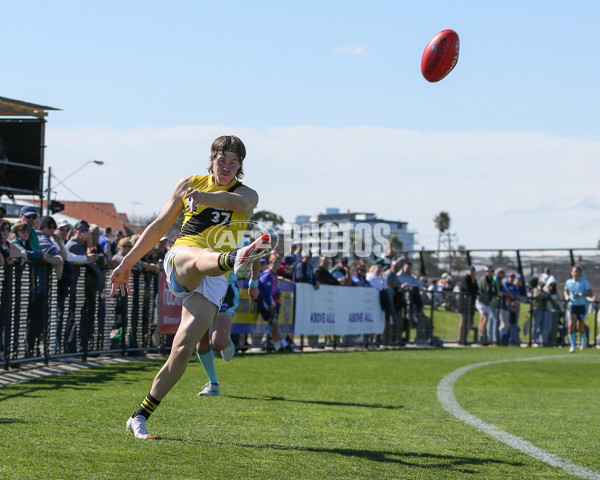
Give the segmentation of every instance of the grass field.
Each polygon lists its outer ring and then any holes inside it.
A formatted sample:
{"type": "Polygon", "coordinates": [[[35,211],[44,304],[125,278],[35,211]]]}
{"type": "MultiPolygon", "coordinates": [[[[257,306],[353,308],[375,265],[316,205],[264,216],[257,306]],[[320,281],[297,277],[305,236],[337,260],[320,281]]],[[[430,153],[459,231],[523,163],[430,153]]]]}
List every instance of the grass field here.
{"type": "Polygon", "coordinates": [[[545,356],[557,357],[546,360],[494,364],[475,368],[456,380],[455,396],[463,409],[547,451],[596,472],[600,472],[600,396],[600,353],[592,349],[569,356],[564,349],[473,348],[310,353],[237,356],[230,364],[216,359],[223,392],[220,397],[202,398],[196,394],[206,380],[199,363],[193,360],[185,376],[158,408],[149,423],[149,431],[160,438],[156,441],[138,441],[125,431],[125,421],[148,391],[152,378],[164,360],[145,360],[79,371],[0,388],[0,479],[284,479],[433,479],[456,478],[509,479],[566,479],[575,477],[513,449],[462,422],[443,409],[436,395],[439,382],[458,367],[497,360],[545,356]]]}

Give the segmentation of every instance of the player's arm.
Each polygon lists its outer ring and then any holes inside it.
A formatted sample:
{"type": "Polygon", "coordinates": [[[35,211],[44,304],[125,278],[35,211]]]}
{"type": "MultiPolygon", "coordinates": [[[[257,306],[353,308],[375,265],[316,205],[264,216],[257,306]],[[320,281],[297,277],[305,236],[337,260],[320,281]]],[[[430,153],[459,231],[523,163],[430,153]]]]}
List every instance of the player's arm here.
{"type": "Polygon", "coordinates": [[[168,230],[173,224],[179,216],[183,210],[183,205],[182,198],[188,186],[191,177],[184,177],[177,183],[169,200],[158,215],[151,224],[147,226],[132,249],[123,259],[119,265],[113,272],[110,280],[112,285],[111,296],[113,296],[119,287],[123,296],[128,290],[128,280],[132,269],[147,252],[151,250],[158,241],[168,230]]]}
{"type": "Polygon", "coordinates": [[[587,288],[589,289],[587,290],[585,296],[593,301],[597,300],[593,293],[591,288],[587,288]]]}
{"type": "MultiPolygon", "coordinates": [[[[254,261],[252,265],[251,275],[250,280],[254,282],[254,281],[258,281],[259,271],[259,262],[254,261]]],[[[254,301],[259,297],[259,289],[256,287],[251,287],[249,285],[248,291],[249,300],[254,301]]]]}
{"type": "Polygon", "coordinates": [[[185,193],[185,198],[187,202],[186,211],[195,211],[198,205],[203,205],[209,207],[220,208],[240,212],[250,217],[254,208],[256,207],[259,198],[257,192],[247,187],[243,186],[235,190],[235,192],[220,191],[216,192],[202,192],[192,188],[188,188],[185,193]]]}

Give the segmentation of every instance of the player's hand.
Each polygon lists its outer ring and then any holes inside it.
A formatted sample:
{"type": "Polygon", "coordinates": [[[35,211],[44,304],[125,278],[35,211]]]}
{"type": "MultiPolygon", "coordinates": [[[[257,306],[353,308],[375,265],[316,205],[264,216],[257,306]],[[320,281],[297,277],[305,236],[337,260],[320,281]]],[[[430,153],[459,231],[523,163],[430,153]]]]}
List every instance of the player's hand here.
{"type": "Polygon", "coordinates": [[[110,296],[113,298],[118,288],[120,291],[122,296],[126,296],[129,292],[129,279],[131,272],[131,268],[124,266],[122,262],[121,264],[114,269],[111,275],[110,282],[112,286],[111,292],[110,296]]]}
{"type": "Polygon", "coordinates": [[[199,198],[201,194],[199,191],[193,188],[188,188],[185,193],[184,198],[186,202],[186,207],[185,212],[194,212],[199,204],[199,198]]]}
{"type": "Polygon", "coordinates": [[[249,298],[251,301],[255,301],[259,296],[259,291],[257,287],[250,287],[248,290],[248,294],[249,298]]]}

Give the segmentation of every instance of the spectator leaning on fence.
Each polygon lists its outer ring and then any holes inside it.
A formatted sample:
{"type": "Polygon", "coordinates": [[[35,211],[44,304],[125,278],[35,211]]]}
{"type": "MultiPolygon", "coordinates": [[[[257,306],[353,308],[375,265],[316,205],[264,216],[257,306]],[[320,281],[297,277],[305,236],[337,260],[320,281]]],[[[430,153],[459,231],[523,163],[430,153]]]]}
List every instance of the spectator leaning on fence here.
{"type": "Polygon", "coordinates": [[[60,236],[55,235],[57,228],[57,224],[53,217],[49,216],[44,216],[40,222],[40,229],[36,231],[38,242],[42,251],[47,254],[47,262],[55,266],[58,279],[62,276],[62,268],[67,255],[64,244],[60,236]]]}
{"type": "Polygon", "coordinates": [[[369,285],[370,286],[377,289],[380,292],[386,288],[386,282],[383,278],[383,270],[384,262],[382,258],[378,258],[370,268],[366,275],[366,279],[369,285]]]}
{"type": "Polygon", "coordinates": [[[533,327],[532,338],[535,343],[540,346],[546,346],[550,344],[550,333],[552,329],[552,318],[555,302],[549,290],[546,289],[544,283],[538,279],[531,279],[532,295],[531,305],[533,321],[533,327]]]}
{"type": "Polygon", "coordinates": [[[84,220],[80,220],[75,224],[72,238],[67,243],[66,247],[68,259],[71,263],[80,265],[90,263],[94,263],[98,259],[98,255],[90,252],[88,252],[88,246],[91,246],[91,237],[89,233],[89,226],[88,222],[84,220]]]}
{"type": "Polygon", "coordinates": [[[474,266],[469,266],[459,285],[460,290],[459,307],[460,315],[459,337],[458,345],[468,346],[468,335],[473,326],[473,322],[475,309],[475,305],[479,289],[475,275],[476,271],[474,266]]]}
{"type": "Polygon", "coordinates": [[[313,285],[314,289],[319,289],[319,283],[315,276],[311,265],[312,257],[310,250],[307,249],[302,252],[302,256],[301,261],[297,262],[293,270],[292,281],[296,283],[309,283],[313,285]]]}
{"type": "Polygon", "coordinates": [[[39,250],[39,245],[37,237],[35,230],[38,224],[38,214],[36,209],[32,206],[26,206],[21,208],[20,212],[19,221],[26,223],[29,229],[30,233],[29,242],[32,250],[39,250]]]}
{"type": "Polygon", "coordinates": [[[497,286],[493,279],[494,269],[493,265],[488,265],[485,271],[485,275],[480,278],[479,283],[479,296],[476,302],[476,307],[481,315],[478,332],[478,340],[481,345],[491,342],[497,343],[497,331],[496,333],[497,323],[498,293],[497,286]]]}
{"type": "Polygon", "coordinates": [[[366,278],[366,274],[368,269],[368,266],[365,260],[360,260],[357,265],[351,277],[352,285],[362,287],[369,287],[369,283],[366,278]]]}
{"type": "Polygon", "coordinates": [[[8,264],[12,264],[15,259],[26,259],[26,253],[20,249],[13,243],[8,240],[11,232],[11,225],[9,221],[5,219],[0,221],[0,261],[1,261],[0,265],[8,264]]]}
{"type": "Polygon", "coordinates": [[[351,285],[350,273],[348,266],[348,258],[342,255],[338,260],[337,264],[331,271],[332,275],[336,278],[340,285],[351,285]]]}
{"type": "Polygon", "coordinates": [[[330,258],[323,256],[319,260],[319,266],[315,269],[314,273],[317,280],[319,284],[326,285],[338,286],[340,285],[337,279],[331,274],[329,270],[330,264],[330,258]]]}
{"type": "Polygon", "coordinates": [[[14,237],[11,241],[20,249],[25,252],[27,256],[27,260],[33,263],[29,271],[29,279],[30,283],[27,313],[27,318],[25,344],[26,356],[33,356],[36,343],[38,347],[39,354],[39,344],[42,337],[45,315],[44,310],[47,298],[47,282],[46,267],[41,263],[49,263],[53,261],[49,255],[39,249],[39,243],[34,231],[34,236],[36,240],[37,248],[33,248],[31,238],[31,229],[26,222],[18,222],[13,228],[14,237]]]}

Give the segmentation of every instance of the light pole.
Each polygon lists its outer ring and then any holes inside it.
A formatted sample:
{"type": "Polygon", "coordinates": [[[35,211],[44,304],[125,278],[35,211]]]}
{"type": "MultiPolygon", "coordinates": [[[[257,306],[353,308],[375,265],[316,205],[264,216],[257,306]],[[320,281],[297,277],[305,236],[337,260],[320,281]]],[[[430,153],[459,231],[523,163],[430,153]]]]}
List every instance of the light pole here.
{"type": "MultiPolygon", "coordinates": [[[[93,163],[99,166],[103,166],[104,162],[100,160],[91,160],[86,162],[62,180],[60,180],[53,175],[50,166],[48,169],[48,174],[47,197],[47,215],[51,215],[50,208],[51,201],[50,197],[52,192],[51,187],[51,177],[60,181],[54,186],[55,188],[59,186],[65,184],[63,183],[81,170],[88,165],[93,163]]],[[[65,186],[70,192],[79,198],[83,201],[83,199],[77,195],[65,186]]]]}

